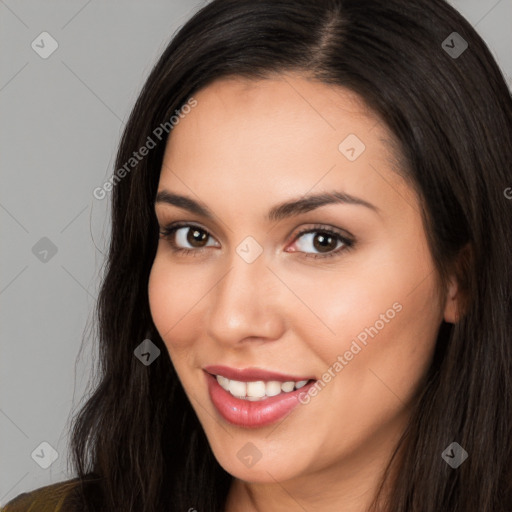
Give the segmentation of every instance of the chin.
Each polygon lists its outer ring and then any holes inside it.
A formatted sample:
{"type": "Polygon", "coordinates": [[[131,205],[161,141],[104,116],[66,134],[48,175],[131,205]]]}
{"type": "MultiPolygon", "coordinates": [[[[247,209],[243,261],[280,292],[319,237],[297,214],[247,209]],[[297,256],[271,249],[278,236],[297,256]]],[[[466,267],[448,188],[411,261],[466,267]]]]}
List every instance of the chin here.
{"type": "Polygon", "coordinates": [[[297,444],[293,443],[288,446],[276,446],[276,443],[271,443],[267,440],[251,439],[251,435],[239,440],[235,437],[227,439],[226,446],[214,445],[210,444],[217,462],[222,466],[224,470],[236,478],[250,483],[272,483],[286,481],[297,477],[304,472],[308,462],[297,456],[297,444]]]}

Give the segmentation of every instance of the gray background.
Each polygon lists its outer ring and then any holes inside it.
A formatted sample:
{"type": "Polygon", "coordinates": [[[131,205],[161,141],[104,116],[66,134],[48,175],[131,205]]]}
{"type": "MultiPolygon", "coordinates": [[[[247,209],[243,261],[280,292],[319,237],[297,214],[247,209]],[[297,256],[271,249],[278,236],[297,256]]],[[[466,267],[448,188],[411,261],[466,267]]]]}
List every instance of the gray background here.
{"type": "MultiPolygon", "coordinates": [[[[3,183],[0,192],[0,219],[2,234],[0,273],[0,323],[1,329],[0,386],[0,506],[22,492],[72,477],[67,466],[67,431],[71,413],[80,406],[95,357],[91,340],[87,336],[99,285],[99,275],[109,236],[109,193],[104,200],[95,199],[91,193],[111,175],[118,141],[127,117],[147,74],[176,29],[204,4],[204,0],[130,1],[71,0],[49,1],[0,0],[0,153],[3,183]],[[30,46],[46,30],[58,43],[57,51],[44,60],[30,46]],[[58,452],[58,458],[46,470],[38,464],[50,462],[50,449],[40,443],[47,442],[58,452]],[[53,253],[45,237],[58,251],[53,253]]],[[[512,0],[454,0],[450,3],[460,10],[485,39],[512,86],[512,0]]]]}

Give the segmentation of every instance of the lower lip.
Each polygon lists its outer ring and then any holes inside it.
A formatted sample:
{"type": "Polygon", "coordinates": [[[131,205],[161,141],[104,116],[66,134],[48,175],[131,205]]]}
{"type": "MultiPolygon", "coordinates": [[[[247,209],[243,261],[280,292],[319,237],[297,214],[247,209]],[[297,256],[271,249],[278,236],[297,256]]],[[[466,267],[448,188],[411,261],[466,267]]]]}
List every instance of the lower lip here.
{"type": "Polygon", "coordinates": [[[315,382],[313,381],[299,389],[291,392],[284,393],[258,401],[251,401],[237,398],[232,395],[221,387],[217,380],[213,375],[206,373],[208,388],[211,400],[219,413],[227,422],[240,427],[253,428],[263,427],[276,422],[283,418],[288,414],[300,403],[298,398],[300,393],[307,392],[315,382]]]}

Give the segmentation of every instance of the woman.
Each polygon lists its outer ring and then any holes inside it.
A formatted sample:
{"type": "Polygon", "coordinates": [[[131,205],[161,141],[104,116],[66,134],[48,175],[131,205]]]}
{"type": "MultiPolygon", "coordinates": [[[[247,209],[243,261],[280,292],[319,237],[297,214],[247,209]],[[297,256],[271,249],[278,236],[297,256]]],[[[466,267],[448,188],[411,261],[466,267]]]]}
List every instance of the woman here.
{"type": "Polygon", "coordinates": [[[17,497],[4,511],[28,510],[37,499],[51,510],[226,511],[294,510],[503,512],[512,510],[511,446],[512,346],[510,339],[512,312],[511,238],[512,100],[505,82],[487,47],[468,23],[443,0],[366,0],[276,1],[215,0],[198,12],[176,35],[149,76],[124,131],[112,180],[94,194],[112,193],[112,238],[98,309],[102,380],[76,419],[71,439],[77,478],[17,497]]]}

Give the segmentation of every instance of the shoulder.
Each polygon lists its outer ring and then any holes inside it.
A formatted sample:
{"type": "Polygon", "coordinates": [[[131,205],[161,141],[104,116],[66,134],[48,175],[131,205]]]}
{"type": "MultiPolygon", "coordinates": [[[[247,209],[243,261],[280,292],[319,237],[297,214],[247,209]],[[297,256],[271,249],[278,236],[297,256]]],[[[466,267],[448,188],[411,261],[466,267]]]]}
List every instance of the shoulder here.
{"type": "MultiPolygon", "coordinates": [[[[80,485],[80,479],[74,478],[68,480],[45,486],[20,494],[10,501],[0,509],[0,512],[82,512],[81,501],[77,498],[80,485]]],[[[89,487],[93,482],[86,482],[89,487]]]]}

